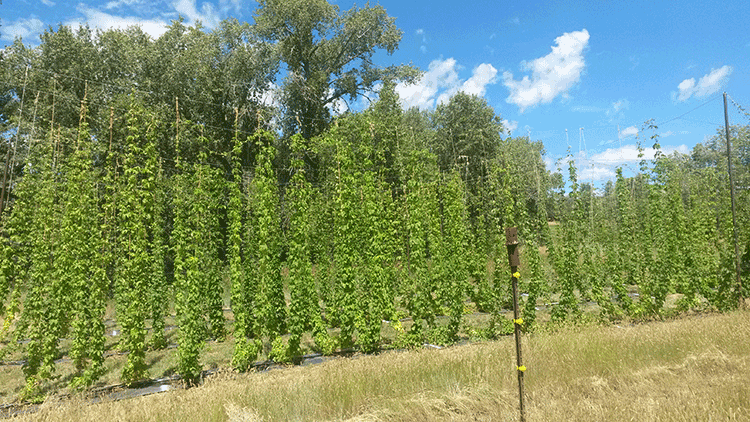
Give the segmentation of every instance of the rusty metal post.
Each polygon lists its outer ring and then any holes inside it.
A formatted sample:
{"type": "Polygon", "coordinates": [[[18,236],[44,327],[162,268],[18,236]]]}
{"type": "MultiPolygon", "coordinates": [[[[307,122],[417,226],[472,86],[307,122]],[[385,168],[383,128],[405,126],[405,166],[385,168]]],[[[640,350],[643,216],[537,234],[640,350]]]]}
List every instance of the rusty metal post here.
{"type": "Polygon", "coordinates": [[[521,328],[522,320],[519,314],[518,293],[518,268],[520,264],[519,252],[517,248],[519,243],[518,240],[516,227],[512,227],[505,230],[506,238],[506,244],[511,272],[511,277],[514,312],[514,331],[516,347],[518,386],[519,390],[520,418],[521,422],[525,422],[524,387],[523,379],[526,368],[522,362],[521,335],[521,328]]]}

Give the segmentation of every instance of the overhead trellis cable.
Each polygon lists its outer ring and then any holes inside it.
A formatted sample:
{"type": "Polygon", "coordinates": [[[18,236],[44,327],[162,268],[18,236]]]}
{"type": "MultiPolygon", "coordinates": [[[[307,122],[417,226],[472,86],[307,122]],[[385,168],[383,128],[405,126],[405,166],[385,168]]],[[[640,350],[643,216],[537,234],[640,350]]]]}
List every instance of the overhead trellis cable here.
{"type": "MultiPolygon", "coordinates": [[[[20,104],[19,116],[16,134],[16,140],[13,146],[13,150],[12,157],[10,161],[10,166],[11,174],[10,181],[12,184],[12,175],[16,156],[17,146],[20,141],[21,125],[24,102],[28,73],[30,67],[28,64],[25,71],[22,93],[20,104]]],[[[0,212],[1,214],[5,206],[6,178],[8,168],[4,174],[2,192],[0,195],[0,212]]],[[[10,192],[10,187],[7,186],[8,196],[10,192]]]]}
{"type": "Polygon", "coordinates": [[[682,118],[683,117],[709,104],[714,101],[718,100],[722,96],[717,94],[710,99],[694,108],[678,116],[663,122],[659,122],[655,125],[660,126],[682,118]]]}
{"type": "Polygon", "coordinates": [[[738,109],[741,114],[745,114],[743,115],[750,120],[750,112],[749,112],[743,107],[735,101],[732,97],[727,94],[727,96],[735,107],[738,109]]]}

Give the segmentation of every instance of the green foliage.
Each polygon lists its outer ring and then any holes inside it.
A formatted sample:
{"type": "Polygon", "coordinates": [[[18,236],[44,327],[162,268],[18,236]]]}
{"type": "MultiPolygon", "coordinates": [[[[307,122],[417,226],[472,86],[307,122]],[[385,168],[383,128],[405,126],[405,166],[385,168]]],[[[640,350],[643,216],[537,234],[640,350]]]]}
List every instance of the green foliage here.
{"type": "Polygon", "coordinates": [[[294,156],[292,167],[296,173],[292,177],[290,186],[287,191],[289,220],[289,227],[287,231],[288,254],[287,261],[289,273],[289,288],[291,300],[289,307],[289,327],[290,337],[288,341],[288,356],[293,357],[301,355],[300,344],[301,337],[304,332],[312,329],[319,337],[327,334],[322,320],[312,272],[310,236],[310,216],[312,197],[312,189],[305,175],[303,156],[303,140],[299,135],[292,138],[292,149],[294,156]]]}
{"type": "Polygon", "coordinates": [[[407,66],[395,66],[384,68],[373,65],[372,56],[381,49],[392,55],[401,39],[402,33],[395,25],[395,18],[389,17],[384,7],[366,5],[361,8],[356,6],[343,13],[334,5],[325,0],[263,0],[259,4],[255,19],[255,29],[260,36],[274,45],[281,61],[285,63],[289,71],[283,86],[283,101],[286,112],[285,133],[290,135],[299,131],[306,140],[323,132],[328,126],[331,116],[328,107],[347,98],[353,100],[366,91],[371,90],[378,81],[395,78],[411,80],[417,75],[417,70],[407,66]]]}
{"type": "Polygon", "coordinates": [[[435,260],[440,240],[440,218],[437,191],[437,175],[436,156],[426,151],[414,151],[409,166],[413,177],[405,182],[404,214],[406,242],[406,285],[402,295],[406,307],[414,322],[408,333],[414,343],[423,341],[423,325],[434,327],[435,317],[439,305],[432,294],[437,291],[437,281],[439,274],[436,267],[439,263],[435,260]]]}
{"type": "Polygon", "coordinates": [[[201,234],[195,227],[194,215],[190,200],[189,189],[193,181],[190,174],[186,173],[176,176],[174,186],[182,195],[175,196],[173,205],[175,209],[173,236],[175,252],[175,308],[179,326],[178,349],[178,371],[186,379],[194,379],[199,375],[201,368],[198,361],[200,350],[203,346],[206,335],[206,328],[202,313],[203,302],[201,285],[203,281],[203,264],[200,259],[203,255],[201,234]]]}
{"type": "Polygon", "coordinates": [[[360,220],[359,210],[360,196],[358,176],[362,176],[361,171],[357,171],[355,158],[350,145],[345,138],[345,134],[339,134],[344,129],[334,128],[327,140],[334,149],[334,158],[336,162],[336,172],[334,184],[332,188],[333,197],[333,258],[332,262],[333,266],[335,281],[332,286],[332,319],[338,322],[341,329],[339,339],[340,345],[347,347],[352,344],[358,308],[356,293],[355,267],[361,264],[361,245],[358,231],[360,220]]]}
{"type": "Polygon", "coordinates": [[[127,363],[122,372],[122,380],[126,383],[138,382],[148,376],[145,360],[146,340],[146,330],[145,321],[149,316],[149,302],[150,285],[149,280],[153,277],[158,277],[159,272],[154,273],[154,268],[158,263],[158,257],[153,254],[155,246],[152,232],[157,220],[154,200],[157,171],[154,164],[153,149],[154,118],[133,98],[128,114],[126,145],[123,159],[121,185],[117,188],[118,196],[113,224],[117,231],[117,239],[115,267],[115,287],[118,321],[122,328],[122,334],[119,345],[120,349],[128,351],[127,363]]]}
{"type": "Polygon", "coordinates": [[[556,241],[556,245],[551,251],[556,272],[558,276],[557,286],[560,296],[559,305],[552,309],[552,320],[565,320],[568,316],[577,317],[580,313],[579,300],[575,291],[582,295],[587,293],[582,283],[578,260],[581,255],[582,238],[581,234],[581,219],[582,213],[577,180],[577,169],[570,153],[568,157],[569,175],[569,181],[571,185],[568,202],[562,213],[563,218],[562,232],[556,241]]]}
{"type": "Polygon", "coordinates": [[[146,222],[149,226],[150,236],[152,240],[150,247],[151,267],[148,283],[148,295],[149,315],[152,321],[151,328],[151,335],[149,346],[153,349],[162,349],[168,346],[165,336],[165,319],[169,310],[171,294],[171,287],[167,283],[164,265],[166,257],[166,234],[164,228],[165,223],[163,214],[166,197],[164,192],[166,185],[161,168],[157,163],[153,143],[149,143],[146,150],[147,160],[146,166],[150,169],[157,169],[155,181],[148,181],[156,184],[151,186],[144,186],[144,189],[151,189],[151,201],[147,202],[152,208],[145,210],[145,215],[151,220],[146,222]]]}
{"type": "Polygon", "coordinates": [[[283,338],[279,336],[274,338],[271,345],[271,349],[268,354],[269,359],[281,363],[288,362],[292,359],[289,353],[291,350],[284,342],[283,338]]]}
{"type": "Polygon", "coordinates": [[[533,327],[536,322],[536,307],[538,299],[542,298],[548,289],[545,283],[542,265],[542,258],[539,252],[539,245],[532,239],[528,239],[525,244],[522,255],[524,274],[522,274],[522,281],[519,285],[519,290],[528,294],[524,303],[522,314],[525,329],[533,327]]]}
{"type": "MultiPolygon", "coordinates": [[[[186,135],[196,136],[194,145],[198,150],[199,161],[180,164],[182,172],[175,177],[174,218],[173,234],[175,253],[175,307],[180,328],[178,350],[178,370],[185,378],[194,380],[200,373],[199,355],[208,335],[222,341],[225,335],[221,280],[222,272],[218,254],[221,243],[219,224],[219,214],[222,210],[223,188],[225,183],[220,179],[220,170],[209,164],[208,139],[202,135],[202,127],[198,126],[186,135]]],[[[183,144],[187,148],[192,139],[188,138],[183,144]]]]}
{"type": "Polygon", "coordinates": [[[70,321],[73,339],[69,353],[78,373],[70,383],[75,386],[89,386],[103,373],[105,337],[104,316],[106,306],[107,284],[101,259],[102,241],[99,219],[100,214],[97,205],[97,188],[94,177],[85,104],[82,104],[81,119],[75,150],[67,159],[63,170],[66,174],[66,180],[61,193],[63,212],[59,241],[60,253],[56,258],[55,267],[55,277],[59,279],[70,289],[66,295],[70,303],[70,321]]]}
{"type": "Polygon", "coordinates": [[[631,280],[637,272],[638,265],[637,258],[640,247],[637,234],[639,230],[636,225],[637,221],[630,190],[623,176],[622,168],[617,169],[616,189],[618,212],[617,219],[619,224],[615,240],[606,251],[608,268],[612,278],[612,294],[622,310],[627,314],[633,314],[633,304],[624,283],[627,280],[631,280]]]}
{"type": "Polygon", "coordinates": [[[480,97],[460,92],[450,98],[449,102],[439,104],[436,108],[433,123],[436,127],[436,152],[441,170],[448,171],[460,168],[464,181],[472,192],[476,194],[476,185],[481,178],[487,175],[490,161],[497,156],[497,152],[501,143],[501,134],[504,130],[500,116],[496,115],[494,110],[480,97]]]}
{"type": "Polygon", "coordinates": [[[249,339],[252,333],[252,309],[254,293],[248,275],[248,269],[242,259],[247,260],[252,252],[243,247],[247,242],[243,220],[243,211],[246,203],[242,188],[243,182],[243,172],[241,164],[242,145],[237,128],[237,122],[235,122],[235,133],[232,141],[233,147],[231,156],[232,170],[232,178],[228,183],[228,191],[229,199],[227,213],[229,223],[228,240],[229,275],[232,287],[231,302],[235,322],[233,335],[235,340],[235,346],[232,359],[232,366],[239,370],[244,371],[248,370],[261,348],[260,342],[254,342],[249,339]]]}
{"type": "Polygon", "coordinates": [[[61,139],[50,137],[49,141],[40,141],[34,148],[27,165],[28,175],[22,179],[17,189],[17,200],[8,223],[8,228],[12,241],[20,246],[17,252],[19,267],[24,270],[18,275],[17,281],[26,291],[22,312],[16,331],[16,340],[28,339],[26,346],[27,363],[23,370],[28,384],[21,396],[29,399],[40,396],[42,381],[50,378],[55,370],[54,361],[58,356],[58,340],[67,326],[67,287],[55,276],[54,253],[59,235],[58,181],[54,178],[58,169],[55,165],[54,147],[61,139]]]}
{"type": "MultiPolygon", "coordinates": [[[[0,247],[0,338],[9,349],[26,353],[24,397],[40,401],[53,383],[56,359],[66,352],[76,364],[73,387],[90,386],[103,371],[105,303],[112,298],[123,331],[117,348],[128,352],[122,381],[130,384],[148,376],[145,348],[165,348],[165,319],[173,297],[178,327],[178,373],[193,381],[201,374],[201,349],[209,337],[220,341],[227,335],[223,309],[224,277],[231,283],[235,369],[248,370],[263,348],[276,361],[294,361],[303,353],[302,338],[309,332],[322,353],[356,345],[365,353],[380,350],[383,320],[393,321],[396,348],[456,342],[464,313],[477,310],[493,314],[488,325],[466,328],[471,338],[492,338],[512,332],[514,326],[499,313],[511,306],[502,229],[516,225],[523,243],[521,291],[528,294],[523,304],[524,327],[534,328],[537,301],[560,300],[551,310],[556,322],[576,318],[595,300],[602,320],[661,317],[669,294],[679,293],[678,310],[731,309],[737,306],[732,227],[723,132],[696,146],[690,156],[662,153],[654,122],[646,122],[638,140],[641,167],[627,178],[622,169],[604,189],[579,181],[574,161],[568,156],[568,177],[546,171],[543,145],[524,137],[502,139],[502,120],[483,99],[459,93],[433,111],[401,110],[395,84],[417,76],[412,67],[378,67],[371,61],[378,51],[394,52],[402,34],[382,7],[366,5],[343,12],[325,0],[262,0],[253,25],[227,19],[211,31],[176,21],[156,40],[137,28],[96,31],[63,27],[47,30],[37,48],[14,42],[0,60],[2,92],[37,92],[33,122],[15,100],[0,92],[0,128],[7,128],[13,114],[34,129],[16,135],[20,165],[9,165],[11,179],[0,247]],[[330,108],[376,87],[383,81],[378,101],[364,111],[333,119],[330,108]],[[288,71],[281,90],[282,111],[260,104],[283,62],[288,71]],[[263,130],[280,121],[286,134],[263,130]],[[396,319],[412,318],[409,332],[396,319]],[[70,338],[70,350],[60,350],[62,338],[70,338]],[[654,160],[646,160],[647,145],[656,151],[654,160]]],[[[732,127],[737,186],[750,185],[750,128],[732,127]]],[[[737,202],[741,244],[748,244],[750,190],[740,189],[737,202]]],[[[742,264],[747,274],[747,245],[742,264]]]]}
{"type": "Polygon", "coordinates": [[[448,343],[456,340],[464,310],[463,302],[469,271],[468,259],[469,235],[467,228],[468,218],[465,204],[464,185],[458,173],[454,172],[446,177],[441,185],[439,190],[442,214],[440,218],[441,235],[432,262],[438,276],[438,283],[436,296],[441,305],[447,307],[450,318],[447,326],[445,336],[448,343]]]}
{"type": "Polygon", "coordinates": [[[251,227],[254,230],[251,249],[254,258],[248,261],[249,271],[255,295],[254,300],[254,332],[257,338],[268,337],[272,341],[278,336],[286,332],[287,322],[287,309],[282,285],[280,257],[282,241],[279,213],[279,196],[273,164],[277,149],[273,146],[274,136],[269,132],[259,131],[250,139],[257,145],[258,151],[254,176],[250,184],[251,227]]]}

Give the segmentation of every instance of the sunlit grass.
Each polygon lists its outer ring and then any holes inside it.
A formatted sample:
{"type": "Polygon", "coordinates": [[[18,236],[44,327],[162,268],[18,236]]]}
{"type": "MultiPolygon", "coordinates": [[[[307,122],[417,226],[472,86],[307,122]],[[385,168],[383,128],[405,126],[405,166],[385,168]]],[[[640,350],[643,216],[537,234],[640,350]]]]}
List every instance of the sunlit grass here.
{"type": "MultiPolygon", "coordinates": [[[[315,366],[282,368],[260,373],[241,374],[225,371],[211,378],[201,387],[123,401],[89,405],[82,401],[45,404],[42,411],[25,419],[48,421],[154,420],[207,421],[362,420],[372,421],[495,420],[518,420],[516,375],[512,337],[499,340],[437,350],[429,349],[336,359],[315,366]]],[[[584,325],[529,335],[524,341],[526,372],[527,420],[535,421],[599,420],[603,421],[660,420],[671,421],[750,420],[750,311],[740,311],[721,315],[701,315],[665,322],[623,326],[584,325]]]]}

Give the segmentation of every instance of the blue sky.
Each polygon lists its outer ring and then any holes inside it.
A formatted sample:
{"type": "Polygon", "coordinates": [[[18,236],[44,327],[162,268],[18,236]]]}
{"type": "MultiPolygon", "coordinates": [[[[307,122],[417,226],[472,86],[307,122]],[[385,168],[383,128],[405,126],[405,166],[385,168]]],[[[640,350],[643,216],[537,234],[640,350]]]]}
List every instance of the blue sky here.
{"type": "MultiPolygon", "coordinates": [[[[483,96],[503,119],[513,135],[528,135],[545,143],[549,164],[564,156],[569,145],[578,162],[580,178],[599,184],[613,176],[616,165],[637,167],[635,137],[644,120],[655,119],[664,150],[685,152],[717,131],[724,122],[721,95],[725,90],[735,102],[750,110],[750,3],[746,0],[701,1],[506,1],[380,0],[404,34],[399,50],[392,56],[377,54],[377,64],[410,63],[426,72],[418,85],[398,87],[404,105],[430,109],[459,90],[483,96]]],[[[155,37],[164,32],[164,25],[182,15],[188,24],[200,19],[209,29],[228,16],[251,22],[257,3],[232,0],[203,1],[189,0],[127,0],[66,2],[58,0],[5,0],[0,7],[0,45],[10,44],[17,35],[30,44],[38,43],[38,36],[48,25],[89,23],[93,27],[106,28],[137,24],[155,37]]],[[[750,124],[730,102],[730,124],[750,124]]],[[[344,11],[356,3],[340,0],[336,2],[344,11]]]]}

